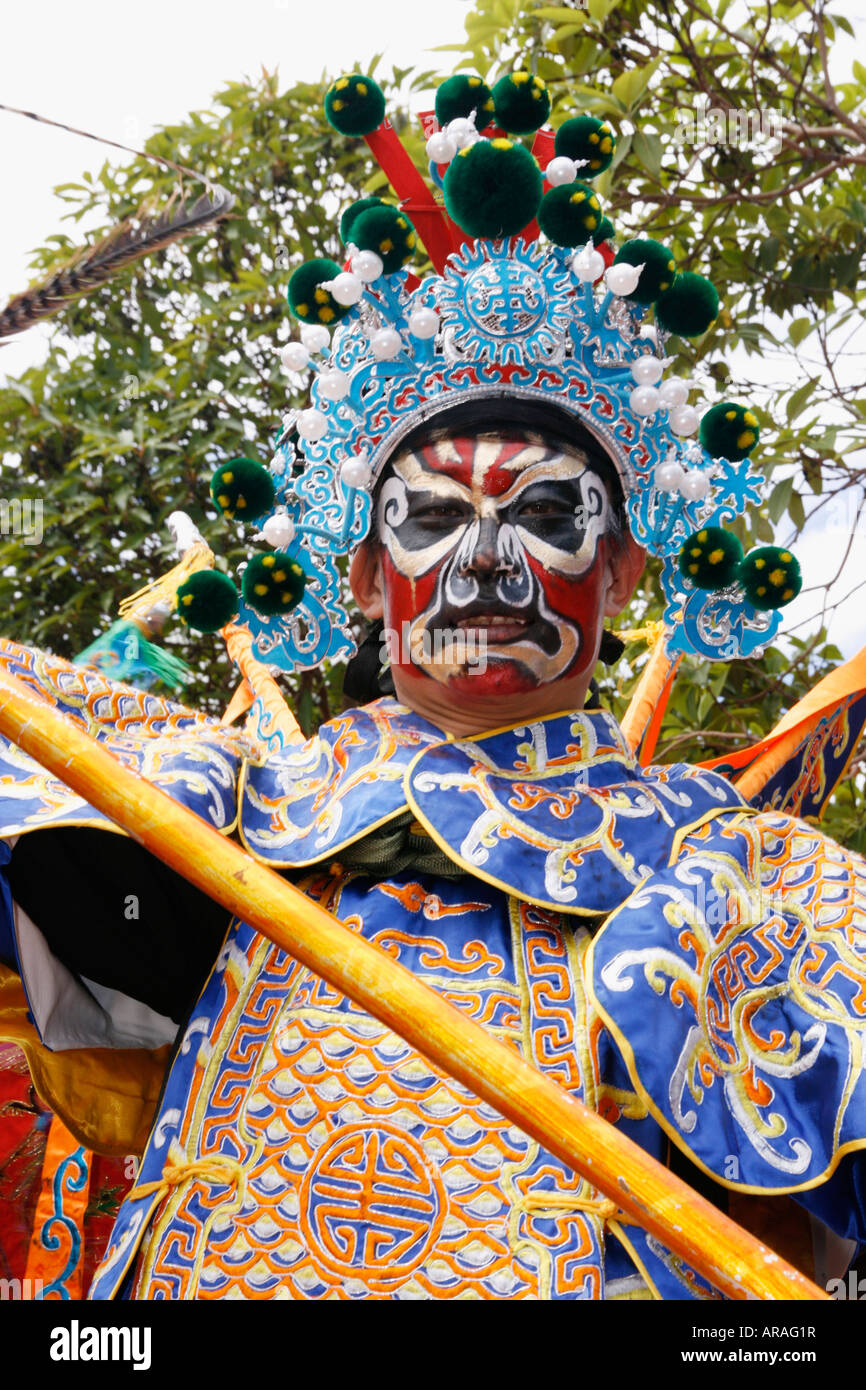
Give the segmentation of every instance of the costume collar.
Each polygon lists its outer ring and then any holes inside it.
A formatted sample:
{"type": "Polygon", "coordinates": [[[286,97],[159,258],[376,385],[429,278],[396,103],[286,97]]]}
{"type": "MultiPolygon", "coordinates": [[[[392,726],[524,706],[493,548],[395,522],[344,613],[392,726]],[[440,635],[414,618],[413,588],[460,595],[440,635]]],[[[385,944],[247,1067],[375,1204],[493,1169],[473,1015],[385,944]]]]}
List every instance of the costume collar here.
{"type": "Polygon", "coordinates": [[[258,857],[280,867],[301,868],[338,857],[342,850],[409,809],[450,860],[469,873],[538,904],[572,913],[597,915],[618,906],[638,885],[668,863],[688,830],[726,811],[747,805],[725,779],[683,764],[642,769],[630,755],[621,731],[611,715],[601,710],[559,714],[458,741],[392,699],[383,699],[331,722],[306,744],[272,753],[262,764],[247,767],[241,802],[241,826],[245,845],[258,857]]]}

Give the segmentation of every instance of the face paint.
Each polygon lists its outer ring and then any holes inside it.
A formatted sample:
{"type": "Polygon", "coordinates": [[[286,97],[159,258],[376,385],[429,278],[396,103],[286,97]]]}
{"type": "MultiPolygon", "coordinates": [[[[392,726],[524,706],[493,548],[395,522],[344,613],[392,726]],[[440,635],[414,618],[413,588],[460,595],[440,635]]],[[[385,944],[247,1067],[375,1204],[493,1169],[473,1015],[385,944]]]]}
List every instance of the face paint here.
{"type": "Polygon", "coordinates": [[[599,560],[599,542],[609,526],[610,506],[605,484],[579,454],[527,442],[454,437],[399,455],[379,497],[379,529],[384,551],[385,625],[392,634],[391,662],[460,689],[514,694],[579,673],[594,660],[604,569],[599,560]]]}

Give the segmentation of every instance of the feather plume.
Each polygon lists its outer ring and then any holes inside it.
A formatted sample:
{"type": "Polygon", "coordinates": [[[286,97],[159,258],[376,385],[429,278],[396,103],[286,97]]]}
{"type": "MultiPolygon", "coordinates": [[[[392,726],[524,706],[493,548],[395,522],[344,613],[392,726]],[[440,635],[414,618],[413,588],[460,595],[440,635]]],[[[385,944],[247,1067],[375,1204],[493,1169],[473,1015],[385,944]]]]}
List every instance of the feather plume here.
{"type": "Polygon", "coordinates": [[[227,214],[234,204],[233,195],[216,184],[190,206],[184,202],[152,218],[142,216],[125,220],[94,246],[84,249],[46,280],[14,297],[0,313],[0,339],[21,331],[61,310],[73,300],[110,281],[124,267],[157,251],[182,238],[196,234],[227,214]]]}

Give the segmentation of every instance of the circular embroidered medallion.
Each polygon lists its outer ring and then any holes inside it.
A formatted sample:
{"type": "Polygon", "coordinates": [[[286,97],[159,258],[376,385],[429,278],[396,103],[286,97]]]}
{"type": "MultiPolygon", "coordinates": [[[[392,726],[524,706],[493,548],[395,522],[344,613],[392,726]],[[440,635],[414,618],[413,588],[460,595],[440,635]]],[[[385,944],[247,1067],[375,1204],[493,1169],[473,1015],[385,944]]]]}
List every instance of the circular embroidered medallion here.
{"type": "Polygon", "coordinates": [[[373,1129],[341,1129],[318,1153],[302,1182],[300,1221],[311,1255],[329,1271],[375,1286],[392,1285],[408,1277],[433,1249],[445,1216],[447,1199],[442,1179],[417,1142],[404,1132],[382,1126],[373,1129]]]}

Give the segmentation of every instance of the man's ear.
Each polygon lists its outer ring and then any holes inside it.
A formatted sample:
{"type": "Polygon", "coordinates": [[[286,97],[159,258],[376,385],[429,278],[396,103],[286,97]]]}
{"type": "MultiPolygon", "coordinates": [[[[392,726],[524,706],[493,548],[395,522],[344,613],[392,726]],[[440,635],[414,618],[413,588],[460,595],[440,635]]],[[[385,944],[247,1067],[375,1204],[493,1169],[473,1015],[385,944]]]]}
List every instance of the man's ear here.
{"type": "Polygon", "coordinates": [[[384,589],[381,563],[379,557],[379,547],[364,541],[358,547],[351,560],[349,568],[349,583],[356,602],[364,615],[372,621],[384,617],[384,589]]]}
{"type": "Polygon", "coordinates": [[[610,548],[608,562],[610,578],[606,596],[604,612],[606,617],[613,617],[619,614],[626,605],[633,594],[645,566],[646,556],[645,550],[637,544],[630,532],[626,530],[622,543],[617,546],[607,537],[607,543],[610,548]]]}

